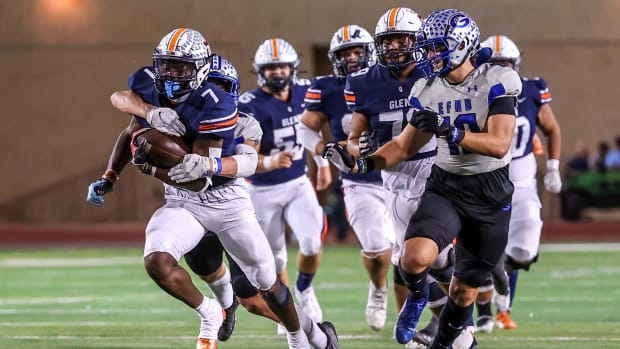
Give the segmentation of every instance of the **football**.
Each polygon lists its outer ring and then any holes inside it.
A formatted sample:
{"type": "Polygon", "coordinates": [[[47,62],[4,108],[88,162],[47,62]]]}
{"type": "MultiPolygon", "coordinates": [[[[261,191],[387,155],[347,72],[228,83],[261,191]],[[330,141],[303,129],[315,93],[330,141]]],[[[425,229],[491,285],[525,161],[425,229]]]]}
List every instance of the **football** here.
{"type": "Polygon", "coordinates": [[[143,138],[146,142],[146,150],[148,162],[155,166],[162,168],[171,168],[183,160],[184,155],[190,152],[190,148],[188,145],[182,138],[166,134],[155,129],[147,129],[144,131],[139,132],[134,136],[136,141],[140,142],[143,138]]]}

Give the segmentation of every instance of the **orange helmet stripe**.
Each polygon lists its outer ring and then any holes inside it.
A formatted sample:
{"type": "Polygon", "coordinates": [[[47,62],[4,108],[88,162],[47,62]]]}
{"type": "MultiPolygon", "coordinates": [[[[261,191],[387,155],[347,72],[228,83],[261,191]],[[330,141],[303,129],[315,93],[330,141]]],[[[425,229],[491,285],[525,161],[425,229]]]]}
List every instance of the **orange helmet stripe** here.
{"type": "Polygon", "coordinates": [[[174,51],[175,48],[181,35],[188,29],[184,28],[181,28],[176,30],[171,39],[168,46],[168,51],[174,51]]]}
{"type": "Polygon", "coordinates": [[[273,58],[277,60],[278,58],[279,60],[279,54],[278,49],[277,42],[276,38],[272,38],[272,44],[273,58]]]}
{"type": "Polygon", "coordinates": [[[346,42],[350,40],[349,27],[348,25],[343,27],[343,41],[346,42]]]}
{"type": "Polygon", "coordinates": [[[496,35],[495,38],[495,51],[496,53],[500,53],[501,45],[501,37],[500,35],[496,35]]]}
{"type": "Polygon", "coordinates": [[[391,29],[395,28],[396,24],[397,14],[400,8],[392,8],[388,17],[388,29],[391,29]]]}

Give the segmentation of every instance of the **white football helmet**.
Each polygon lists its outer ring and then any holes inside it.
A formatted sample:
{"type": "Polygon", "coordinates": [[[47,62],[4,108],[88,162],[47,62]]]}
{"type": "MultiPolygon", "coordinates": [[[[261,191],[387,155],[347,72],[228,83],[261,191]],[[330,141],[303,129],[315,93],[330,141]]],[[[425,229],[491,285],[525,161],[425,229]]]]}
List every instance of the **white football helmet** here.
{"type": "Polygon", "coordinates": [[[401,71],[417,60],[415,46],[417,33],[422,25],[422,19],[420,15],[410,8],[401,7],[397,7],[389,10],[381,16],[376,26],[374,36],[376,50],[379,64],[385,66],[394,71],[401,71]],[[407,42],[407,46],[402,46],[396,49],[391,48],[383,41],[392,37],[397,37],[408,38],[407,42]],[[406,59],[400,63],[399,58],[404,55],[406,59]]]}
{"type": "Polygon", "coordinates": [[[232,63],[222,56],[216,55],[212,55],[210,62],[210,70],[207,76],[207,81],[224,86],[224,91],[233,97],[236,102],[240,94],[240,82],[238,72],[232,63]]]}
{"type": "Polygon", "coordinates": [[[259,86],[266,86],[274,90],[281,90],[296,80],[297,72],[300,61],[296,52],[292,45],[283,39],[279,38],[272,38],[264,41],[258,48],[254,56],[253,67],[257,75],[257,81],[259,86]],[[277,78],[266,79],[264,75],[264,66],[286,64],[291,66],[292,74],[288,77],[283,79],[277,78]]]}
{"type": "Polygon", "coordinates": [[[349,63],[346,57],[340,57],[340,51],[354,47],[362,47],[365,53],[357,59],[357,70],[363,69],[376,63],[375,47],[373,38],[367,30],[357,25],[345,25],[337,30],[332,37],[330,44],[330,48],[328,52],[328,57],[333,66],[334,74],[338,76],[344,76],[354,71],[349,72],[347,67],[349,63]]]}
{"type": "Polygon", "coordinates": [[[421,48],[425,57],[418,63],[418,67],[424,72],[427,78],[430,78],[437,75],[443,75],[458,67],[475,54],[480,47],[480,31],[476,23],[471,16],[464,12],[456,9],[443,9],[432,12],[425,20],[421,29],[421,37],[418,43],[418,48],[421,48]],[[427,55],[430,50],[435,55],[429,59],[427,55]]]}
{"type": "Polygon", "coordinates": [[[158,92],[166,95],[168,99],[174,102],[182,102],[188,97],[190,92],[198,88],[202,83],[206,77],[209,70],[208,58],[212,55],[211,48],[206,42],[203,36],[196,30],[185,28],[180,28],[172,31],[163,37],[154,51],[153,56],[153,61],[155,76],[155,85],[158,92]]]}
{"type": "Polygon", "coordinates": [[[493,35],[484,40],[481,45],[484,47],[488,47],[492,49],[492,56],[490,62],[492,63],[495,61],[510,61],[512,64],[514,69],[518,71],[521,60],[521,53],[517,46],[511,39],[504,35],[493,35]]]}

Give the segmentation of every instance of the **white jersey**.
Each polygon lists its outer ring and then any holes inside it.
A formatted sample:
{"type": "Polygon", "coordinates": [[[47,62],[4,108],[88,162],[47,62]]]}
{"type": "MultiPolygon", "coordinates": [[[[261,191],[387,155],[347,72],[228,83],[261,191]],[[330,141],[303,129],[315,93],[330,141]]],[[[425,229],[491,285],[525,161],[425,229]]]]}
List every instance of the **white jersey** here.
{"type": "MultiPolygon", "coordinates": [[[[445,79],[437,78],[430,80],[419,80],[414,84],[410,96],[411,105],[418,109],[424,108],[433,110],[443,116],[445,120],[456,127],[473,132],[485,132],[487,128],[487,121],[490,103],[497,98],[508,96],[517,97],[521,91],[521,80],[519,76],[513,69],[502,67],[497,65],[483,64],[472,72],[462,83],[455,85],[449,84],[445,79]]],[[[437,140],[438,146],[438,153],[435,164],[447,172],[460,175],[469,175],[489,172],[505,166],[510,162],[511,158],[510,152],[500,159],[466,151],[457,145],[449,144],[443,137],[437,140]]]]}

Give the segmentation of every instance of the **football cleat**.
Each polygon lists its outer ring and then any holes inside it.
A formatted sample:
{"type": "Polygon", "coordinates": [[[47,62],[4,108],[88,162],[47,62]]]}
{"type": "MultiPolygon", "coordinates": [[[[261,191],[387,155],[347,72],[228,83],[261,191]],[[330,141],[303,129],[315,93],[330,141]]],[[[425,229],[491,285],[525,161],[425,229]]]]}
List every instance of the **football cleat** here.
{"type": "Polygon", "coordinates": [[[410,342],[414,337],[420,317],[428,299],[428,297],[416,299],[413,298],[413,293],[409,292],[406,300],[399,314],[396,324],[395,336],[398,343],[403,344],[410,342]]]}
{"type": "Polygon", "coordinates": [[[216,349],[217,347],[217,341],[215,340],[209,339],[199,338],[196,345],[196,349],[216,349]]]}
{"type": "Polygon", "coordinates": [[[452,345],[452,349],[471,349],[473,348],[478,344],[474,336],[475,331],[474,326],[467,326],[462,330],[461,334],[457,336],[452,345]]]}
{"type": "Polygon", "coordinates": [[[475,328],[475,332],[478,333],[478,332],[483,333],[490,333],[492,332],[495,325],[495,321],[494,321],[492,316],[488,316],[484,315],[486,316],[481,316],[477,319],[475,328]]]}
{"type": "Polygon", "coordinates": [[[413,342],[419,345],[416,347],[410,347],[413,348],[425,348],[431,344],[437,333],[439,324],[439,318],[433,315],[427,326],[420,330],[415,333],[413,342]]]}
{"type": "Polygon", "coordinates": [[[496,316],[496,325],[498,328],[505,329],[517,329],[518,325],[511,319],[510,313],[509,311],[505,311],[503,312],[498,312],[496,316]]]}
{"type": "Polygon", "coordinates": [[[387,287],[381,288],[376,288],[372,282],[370,282],[369,287],[368,298],[365,313],[367,323],[374,331],[380,331],[385,325],[387,317],[388,294],[387,287]]]}
{"type": "Polygon", "coordinates": [[[323,318],[323,314],[317,298],[312,285],[303,291],[299,291],[296,286],[294,288],[295,296],[297,300],[301,306],[304,312],[315,322],[321,322],[323,318]]]}
{"type": "Polygon", "coordinates": [[[224,319],[218,331],[218,340],[223,341],[228,340],[231,336],[234,330],[236,323],[236,310],[239,305],[238,301],[234,296],[232,305],[228,308],[223,310],[223,315],[224,319]]]}
{"type": "Polygon", "coordinates": [[[337,334],[334,326],[331,322],[327,321],[324,322],[320,323],[319,322],[318,326],[325,334],[327,337],[327,345],[325,349],[339,349],[339,343],[337,334]]]}

